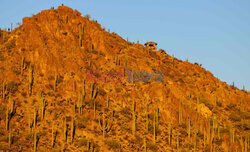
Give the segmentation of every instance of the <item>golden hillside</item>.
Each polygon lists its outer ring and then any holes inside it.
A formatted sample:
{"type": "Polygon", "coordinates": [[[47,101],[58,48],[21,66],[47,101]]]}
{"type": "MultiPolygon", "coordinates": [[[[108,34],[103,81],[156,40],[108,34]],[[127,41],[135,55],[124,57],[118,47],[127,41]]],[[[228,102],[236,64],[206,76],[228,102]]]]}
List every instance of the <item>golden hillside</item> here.
{"type": "Polygon", "coordinates": [[[164,152],[173,151],[229,151],[248,152],[250,143],[250,114],[249,110],[250,96],[249,92],[230,86],[214,77],[212,73],[203,68],[198,64],[193,64],[186,61],[182,61],[169,55],[163,50],[156,51],[145,48],[142,44],[129,42],[121,38],[118,34],[105,31],[97,22],[81,16],[81,13],[66,6],[61,6],[56,9],[45,10],[34,16],[23,18],[22,25],[9,32],[1,30],[0,39],[0,81],[1,85],[0,114],[0,150],[23,151],[114,151],[124,152],[141,151],[160,151],[164,152]],[[163,82],[127,82],[127,70],[133,70],[137,72],[135,80],[139,77],[138,72],[148,72],[152,77],[152,73],[162,72],[163,82]]]}

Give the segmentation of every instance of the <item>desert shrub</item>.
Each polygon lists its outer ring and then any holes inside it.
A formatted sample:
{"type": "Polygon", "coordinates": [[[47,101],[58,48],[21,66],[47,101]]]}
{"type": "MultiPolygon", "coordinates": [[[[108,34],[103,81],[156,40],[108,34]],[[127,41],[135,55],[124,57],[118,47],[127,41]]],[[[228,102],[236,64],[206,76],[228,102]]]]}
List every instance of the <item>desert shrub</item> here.
{"type": "Polygon", "coordinates": [[[48,75],[48,80],[51,81],[55,79],[55,77],[51,75],[49,77],[48,75]]]}
{"type": "Polygon", "coordinates": [[[217,101],[216,103],[220,108],[222,105],[223,104],[219,101],[217,101]]]}
{"type": "Polygon", "coordinates": [[[93,68],[87,64],[86,63],[85,67],[87,70],[91,70],[93,68]]]}
{"type": "Polygon", "coordinates": [[[121,92],[121,88],[115,88],[115,89],[117,93],[121,92]]]}
{"type": "Polygon", "coordinates": [[[10,41],[5,44],[6,49],[10,50],[10,49],[15,47],[16,45],[14,40],[10,41]]]}
{"type": "Polygon", "coordinates": [[[157,151],[158,149],[157,145],[152,142],[147,142],[147,146],[149,150],[150,149],[152,151],[157,151]]]}
{"type": "Polygon", "coordinates": [[[229,134],[229,128],[221,128],[220,131],[221,134],[229,134]]]}
{"type": "Polygon", "coordinates": [[[120,144],[119,141],[118,141],[114,139],[111,139],[107,141],[107,146],[108,144],[109,148],[115,150],[120,148],[120,144]]]}
{"type": "Polygon", "coordinates": [[[12,72],[16,74],[17,75],[19,75],[21,73],[19,69],[15,68],[12,68],[12,72]]]}
{"type": "Polygon", "coordinates": [[[127,132],[131,132],[131,127],[130,129],[129,125],[125,124],[122,124],[120,127],[122,131],[127,132]]]}
{"type": "Polygon", "coordinates": [[[130,108],[126,106],[127,107],[122,108],[121,110],[121,114],[122,114],[126,116],[130,116],[131,114],[131,109],[130,108]]]}
{"type": "Polygon", "coordinates": [[[242,129],[245,130],[250,130],[250,121],[248,119],[246,122],[245,120],[242,124],[242,129]]]}
{"type": "Polygon", "coordinates": [[[92,51],[93,54],[98,54],[98,51],[94,49],[92,51]]]}
{"type": "Polygon", "coordinates": [[[149,113],[149,119],[152,120],[154,119],[154,113],[149,113]]]}
{"type": "Polygon", "coordinates": [[[231,110],[236,108],[236,104],[232,103],[231,103],[227,105],[227,108],[231,110]]]}
{"type": "Polygon", "coordinates": [[[0,61],[4,61],[4,55],[2,54],[0,54],[0,61]]]}
{"type": "Polygon", "coordinates": [[[180,126],[184,129],[186,129],[187,128],[187,124],[183,122],[180,126]]]}
{"type": "Polygon", "coordinates": [[[214,143],[216,143],[216,145],[221,145],[223,140],[224,139],[220,139],[216,138],[214,139],[214,143]]]}
{"type": "Polygon", "coordinates": [[[7,83],[6,87],[8,92],[14,93],[18,90],[18,86],[16,82],[12,81],[11,81],[7,83]]]}
{"type": "Polygon", "coordinates": [[[102,56],[106,56],[104,52],[101,51],[98,53],[102,56]]]}
{"type": "Polygon", "coordinates": [[[5,119],[6,109],[4,107],[0,106],[0,120],[4,120],[5,119]]]}
{"type": "Polygon", "coordinates": [[[87,146],[88,139],[85,137],[79,140],[79,145],[82,146],[87,146]]]}
{"type": "Polygon", "coordinates": [[[213,108],[213,104],[212,106],[211,102],[204,98],[202,98],[199,100],[201,101],[199,102],[205,104],[211,111],[213,108]]]}
{"type": "Polygon", "coordinates": [[[23,92],[21,93],[22,97],[26,98],[27,94],[26,92],[23,92]]]}
{"type": "Polygon", "coordinates": [[[238,114],[240,113],[235,112],[231,112],[230,116],[229,114],[229,119],[233,121],[240,121],[241,119],[240,115],[238,114]]]}
{"type": "Polygon", "coordinates": [[[98,93],[99,95],[104,96],[106,95],[106,93],[104,89],[103,88],[99,88],[98,93]]]}
{"type": "Polygon", "coordinates": [[[89,14],[84,15],[85,18],[89,20],[91,17],[89,14]]]}
{"type": "Polygon", "coordinates": [[[90,120],[89,116],[80,116],[79,118],[78,116],[76,123],[76,127],[80,129],[81,128],[86,128],[86,127],[88,124],[89,118],[90,120]]]}

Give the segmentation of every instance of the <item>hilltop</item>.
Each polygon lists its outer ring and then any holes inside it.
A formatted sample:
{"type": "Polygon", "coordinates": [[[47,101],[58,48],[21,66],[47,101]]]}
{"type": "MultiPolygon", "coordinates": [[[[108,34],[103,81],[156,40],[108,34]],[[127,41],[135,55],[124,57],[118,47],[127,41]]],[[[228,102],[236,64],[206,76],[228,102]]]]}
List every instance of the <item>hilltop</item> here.
{"type": "Polygon", "coordinates": [[[250,119],[249,105],[250,97],[249,92],[229,85],[221,81],[210,72],[199,65],[177,59],[163,50],[156,51],[148,49],[139,43],[133,43],[125,40],[117,34],[106,31],[98,22],[82,16],[80,12],[65,6],[60,6],[56,9],[44,10],[34,16],[23,18],[21,25],[10,32],[0,30],[0,81],[1,85],[0,114],[0,150],[31,151],[35,149],[39,151],[87,151],[91,150],[98,151],[177,151],[245,151],[249,151],[250,119]],[[162,82],[127,82],[127,70],[133,70],[137,72],[162,73],[162,82]]]}

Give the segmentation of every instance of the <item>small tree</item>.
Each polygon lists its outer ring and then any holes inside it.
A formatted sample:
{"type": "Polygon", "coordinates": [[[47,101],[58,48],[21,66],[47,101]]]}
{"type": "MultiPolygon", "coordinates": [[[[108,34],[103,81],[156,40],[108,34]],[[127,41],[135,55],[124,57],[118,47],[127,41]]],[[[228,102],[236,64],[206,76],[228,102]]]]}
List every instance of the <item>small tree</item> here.
{"type": "Polygon", "coordinates": [[[84,17],[88,19],[88,20],[92,17],[88,14],[84,15],[84,17]]]}

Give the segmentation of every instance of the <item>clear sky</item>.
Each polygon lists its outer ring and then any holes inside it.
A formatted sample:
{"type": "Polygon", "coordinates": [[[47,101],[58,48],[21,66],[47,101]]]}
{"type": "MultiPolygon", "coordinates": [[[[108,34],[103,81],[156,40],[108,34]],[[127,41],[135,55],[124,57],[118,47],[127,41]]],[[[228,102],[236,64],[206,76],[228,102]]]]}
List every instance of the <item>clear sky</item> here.
{"type": "Polygon", "coordinates": [[[197,62],[213,73],[215,77],[230,84],[234,82],[237,87],[241,89],[244,84],[246,89],[250,91],[250,0],[153,0],[100,0],[11,0],[0,0],[0,28],[9,28],[12,21],[16,27],[16,23],[21,22],[23,17],[30,16],[39,12],[44,9],[48,9],[63,4],[79,11],[83,14],[90,14],[92,18],[96,20],[112,32],[116,32],[125,39],[128,37],[130,41],[136,42],[137,38],[142,43],[149,41],[154,41],[158,43],[158,47],[166,50],[168,54],[176,56],[178,58],[184,60],[188,58],[191,63],[197,62]]]}

